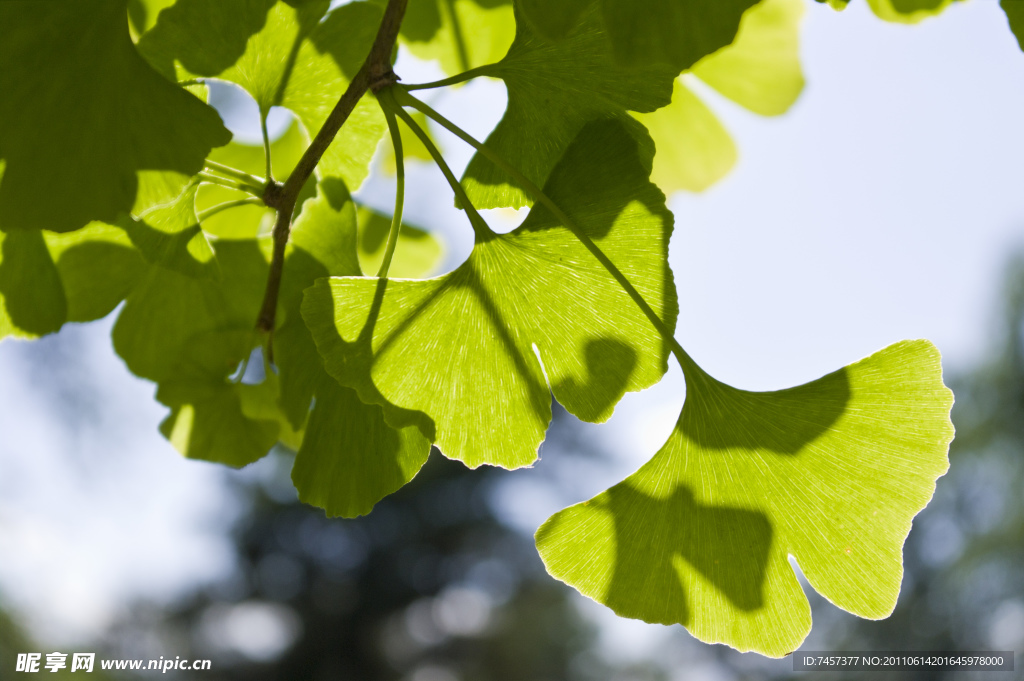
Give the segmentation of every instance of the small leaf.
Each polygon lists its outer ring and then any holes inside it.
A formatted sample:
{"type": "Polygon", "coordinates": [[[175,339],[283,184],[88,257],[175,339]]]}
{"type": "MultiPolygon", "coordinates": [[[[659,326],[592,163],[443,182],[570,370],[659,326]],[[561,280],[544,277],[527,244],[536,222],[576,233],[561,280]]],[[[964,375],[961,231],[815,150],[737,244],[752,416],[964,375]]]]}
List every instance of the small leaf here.
{"type": "Polygon", "coordinates": [[[1019,45],[1024,51],[1024,3],[1020,0],[1001,0],[1000,5],[1006,14],[1009,24],[1011,30],[1017,39],[1019,45]]]}
{"type": "Polygon", "coordinates": [[[835,605],[865,618],[883,618],[895,607],[902,576],[902,547],[914,516],[930,501],[937,480],[948,468],[947,449],[954,432],[949,417],[953,394],[942,384],[939,354],[928,341],[901,342],[816,381],[792,389],[762,393],[743,391],[721,384],[695,368],[687,373],[687,396],[676,428],[663,448],[635,474],[594,498],[554,514],[536,533],[537,545],[549,573],[624,616],[662,624],[682,623],[696,638],[780,658],[796,649],[811,628],[810,609],[788,558],[792,556],[812,586],[835,605]]]}
{"type": "MultiPolygon", "coordinates": [[[[427,280],[322,279],[306,291],[302,311],[329,373],[344,385],[355,387],[364,402],[382,405],[389,424],[398,429],[414,424],[447,455],[474,467],[486,463],[512,468],[531,464],[551,417],[550,392],[575,415],[594,422],[606,420],[622,394],[656,384],[666,369],[665,344],[611,275],[546,208],[536,207],[516,231],[479,240],[466,263],[447,275],[427,280]]],[[[551,177],[545,191],[593,238],[672,327],[677,305],[665,257],[672,221],[661,193],[649,183],[650,141],[642,148],[620,122],[606,121],[586,127],[551,177]]]]}
{"type": "Polygon", "coordinates": [[[129,36],[125,0],[78,0],[74,2],[36,2],[13,0],[0,3],[0,119],[0,156],[8,165],[0,188],[0,230],[47,229],[66,233],[95,220],[112,223],[131,209],[136,199],[139,171],[166,170],[191,175],[199,171],[211,147],[228,143],[230,136],[214,110],[186,91],[162,78],[139,56],[129,36]]]}
{"type": "MultiPolygon", "coordinates": [[[[634,124],[630,131],[639,139],[647,137],[628,116],[628,111],[649,112],[668,104],[671,98],[671,83],[679,71],[666,66],[649,65],[631,69],[617,64],[612,55],[612,49],[597,7],[593,6],[581,15],[564,40],[552,41],[540,35],[518,13],[516,38],[508,53],[501,62],[485,70],[486,75],[504,79],[508,92],[508,105],[503,117],[486,141],[487,146],[539,186],[543,186],[555,165],[586,123],[599,119],[612,119],[634,124]]],[[[532,204],[532,200],[521,187],[482,155],[476,153],[467,168],[462,181],[470,198],[478,208],[520,207],[532,204]]]]}

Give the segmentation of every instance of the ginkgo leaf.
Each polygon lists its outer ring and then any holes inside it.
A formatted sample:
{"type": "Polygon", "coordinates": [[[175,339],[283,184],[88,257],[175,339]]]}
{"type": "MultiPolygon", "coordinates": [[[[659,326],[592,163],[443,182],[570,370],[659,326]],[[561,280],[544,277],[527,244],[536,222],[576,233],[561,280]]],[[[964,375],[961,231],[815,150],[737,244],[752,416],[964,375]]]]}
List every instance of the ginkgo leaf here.
{"type": "MultiPolygon", "coordinates": [[[[286,107],[294,112],[310,137],[315,135],[367,55],[381,18],[380,8],[365,1],[344,5],[323,16],[329,5],[325,2],[286,3],[267,0],[180,0],[173,7],[162,12],[156,25],[139,42],[140,51],[162,72],[183,79],[194,77],[217,78],[238,84],[254,98],[264,115],[274,106],[286,107]]],[[[318,164],[322,176],[341,177],[349,187],[358,187],[366,176],[370,160],[385,129],[384,117],[371,97],[362,98],[318,164]]]]}
{"type": "Polygon", "coordinates": [[[696,192],[703,191],[721,179],[732,169],[737,159],[737,148],[727,130],[715,115],[681,80],[676,80],[671,104],[653,113],[637,115],[655,141],[657,152],[654,159],[651,179],[667,194],[683,189],[696,192]]]}
{"type": "Polygon", "coordinates": [[[410,0],[402,25],[401,34],[402,41],[414,55],[425,60],[436,60],[445,72],[452,75],[498,61],[505,55],[516,33],[511,0],[410,0]]]}
{"type": "Polygon", "coordinates": [[[1024,51],[1024,3],[1020,0],[1001,0],[1000,5],[1006,14],[1009,24],[1011,30],[1017,39],[1019,45],[1024,51]]]}
{"type": "Polygon", "coordinates": [[[184,455],[190,458],[213,461],[236,467],[245,466],[263,457],[278,440],[280,427],[276,419],[250,418],[243,409],[243,392],[246,387],[229,379],[251,344],[252,331],[240,330],[204,332],[190,338],[181,353],[171,375],[158,385],[157,399],[172,410],[160,427],[161,432],[184,455]]]}
{"type": "Polygon", "coordinates": [[[363,404],[352,389],[341,386],[321,370],[316,391],[316,405],[310,416],[303,443],[296,458],[292,473],[292,479],[301,501],[323,508],[329,516],[355,517],[369,513],[381,498],[397,490],[411,480],[424,464],[430,449],[430,443],[415,426],[395,430],[386,424],[380,406],[363,404]]]}
{"type": "Polygon", "coordinates": [[[928,341],[904,341],[809,384],[774,392],[747,392],[721,384],[695,368],[687,371],[687,396],[675,430],[658,453],[635,474],[592,499],[558,512],[540,527],[535,538],[548,572],[623,616],[664,624],[681,623],[698,639],[780,658],[796,649],[811,628],[810,607],[788,559],[791,555],[811,585],[834,604],[861,617],[883,618],[894,609],[902,576],[902,547],[914,517],[932,497],[936,480],[948,468],[947,451],[954,432],[949,417],[953,394],[943,385],[939,353],[928,341]]]}
{"type": "Polygon", "coordinates": [[[119,223],[139,251],[151,262],[190,276],[216,276],[216,269],[213,248],[199,224],[195,212],[195,200],[199,184],[193,181],[177,196],[167,203],[154,206],[137,217],[125,217],[119,223]]]}
{"type": "MultiPolygon", "coordinates": [[[[485,463],[514,468],[532,463],[551,417],[551,392],[571,412],[589,421],[604,421],[625,392],[643,389],[658,381],[666,369],[665,344],[614,279],[581,244],[545,207],[535,207],[520,227],[508,234],[479,238],[468,260],[449,274],[426,280],[320,279],[306,293],[301,310],[329,373],[344,385],[355,387],[364,402],[379,404],[392,427],[415,425],[447,455],[475,467],[485,463]]],[[[649,140],[642,148],[620,122],[606,121],[587,125],[567,152],[544,189],[606,253],[669,324],[674,327],[676,301],[666,258],[672,220],[660,191],[648,182],[651,152],[649,140]]]]}
{"type": "Polygon", "coordinates": [[[124,230],[107,224],[94,222],[79,230],[69,233],[42,232],[64,290],[67,309],[66,322],[86,322],[102,318],[114,310],[130,293],[145,275],[147,264],[143,256],[133,245],[124,230]]]}
{"type": "Polygon", "coordinates": [[[213,109],[155,72],[138,54],[128,32],[126,0],[79,0],[75,2],[43,2],[12,0],[0,3],[0,118],[0,157],[8,162],[0,188],[0,230],[41,229],[63,232],[77,229],[94,220],[112,223],[131,209],[136,199],[139,171],[166,170],[190,175],[199,171],[210,148],[228,143],[230,135],[213,109]]]}
{"type": "Polygon", "coordinates": [[[33,338],[57,331],[67,318],[67,303],[60,277],[40,231],[19,230],[7,233],[0,231],[0,339],[10,335],[26,338],[33,338]]]}
{"type": "Polygon", "coordinates": [[[700,59],[733,42],[741,16],[759,0],[717,0],[711,3],[698,0],[521,0],[519,7],[524,17],[538,33],[554,41],[568,36],[580,18],[596,5],[606,25],[617,60],[635,66],[657,63],[670,65],[677,73],[691,67],[700,59]]]}
{"type": "Polygon", "coordinates": [[[927,18],[937,15],[956,0],[867,0],[868,5],[877,16],[886,21],[910,24],[917,23],[927,18]]]}
{"type": "MultiPolygon", "coordinates": [[[[330,177],[320,183],[316,196],[305,202],[293,226],[280,288],[279,326],[272,339],[278,373],[269,372],[260,384],[243,384],[231,377],[263,340],[253,329],[267,279],[271,238],[216,239],[202,268],[190,264],[188,250],[144,246],[150,265],[141,283],[131,293],[113,331],[115,348],[133,372],[158,383],[157,399],[172,410],[160,430],[184,456],[241,467],[263,457],[277,441],[298,451],[296,462],[306,473],[299,494],[311,493],[333,516],[367,513],[376,501],[408,482],[426,459],[430,445],[414,428],[396,432],[386,425],[379,407],[362,404],[351,389],[338,387],[320,397],[333,381],[323,370],[319,355],[298,311],[302,290],[320,276],[360,273],[356,252],[355,207],[342,181],[330,177]],[[372,477],[386,468],[392,461],[403,476],[372,477]]],[[[209,246],[192,207],[196,190],[193,184],[182,196],[144,217],[156,234],[175,237],[176,246],[198,239],[209,246]]]]}
{"type": "MultiPolygon", "coordinates": [[[[564,39],[553,41],[541,36],[521,16],[517,16],[516,38],[507,55],[497,64],[482,69],[480,74],[503,79],[508,89],[508,105],[503,117],[486,141],[487,146],[539,186],[543,186],[557,162],[585,124],[596,119],[615,119],[632,124],[631,132],[639,138],[647,137],[629,116],[628,111],[649,112],[668,104],[671,98],[672,81],[679,71],[665,65],[646,65],[631,69],[616,63],[598,8],[593,5],[584,12],[564,39]]],[[[469,197],[478,208],[520,207],[532,204],[532,198],[514,181],[481,154],[476,154],[468,166],[462,181],[469,197]]]]}
{"type": "Polygon", "coordinates": [[[765,116],[775,116],[787,112],[803,90],[804,80],[799,57],[799,29],[805,6],[801,0],[762,0],[743,14],[735,42],[700,60],[693,66],[692,73],[705,83],[732,101],[755,113],[765,116]]]}
{"type": "MultiPolygon", "coordinates": [[[[439,241],[429,232],[403,222],[399,238],[389,271],[390,278],[422,278],[433,272],[439,264],[444,251],[439,241]]],[[[383,259],[387,239],[391,226],[392,218],[364,206],[357,212],[358,230],[358,255],[362,273],[377,273],[383,259]]]]}
{"type": "Polygon", "coordinates": [[[737,161],[737,151],[730,135],[714,114],[683,81],[696,77],[742,107],[762,115],[778,115],[788,110],[803,90],[804,80],[799,59],[799,26],[803,11],[802,0],[763,0],[743,15],[735,42],[698,62],[690,72],[677,79],[671,104],[652,113],[635,115],[649,130],[657,148],[652,178],[666,194],[679,190],[702,191],[724,177],[737,161]]]}
{"type": "Polygon", "coordinates": [[[636,65],[659,62],[669,64],[678,72],[690,68],[702,58],[731,43],[734,39],[743,13],[758,0],[717,0],[711,3],[704,0],[599,0],[616,55],[623,62],[636,65]]]}

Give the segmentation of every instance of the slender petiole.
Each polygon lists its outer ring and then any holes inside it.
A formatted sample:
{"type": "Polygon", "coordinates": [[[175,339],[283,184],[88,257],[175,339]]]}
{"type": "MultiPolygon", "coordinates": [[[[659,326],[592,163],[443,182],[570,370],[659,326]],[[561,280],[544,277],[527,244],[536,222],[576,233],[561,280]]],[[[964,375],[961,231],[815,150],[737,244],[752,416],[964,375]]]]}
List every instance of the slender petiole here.
{"type": "Polygon", "coordinates": [[[265,175],[268,181],[273,181],[271,157],[271,148],[267,125],[267,114],[261,110],[260,114],[261,122],[261,128],[265,157],[265,175]]]}
{"type": "Polygon", "coordinates": [[[260,197],[263,189],[240,183],[206,172],[201,172],[196,176],[203,182],[213,184],[227,188],[242,191],[250,194],[256,197],[260,197]]]}
{"type": "MultiPolygon", "coordinates": [[[[400,234],[404,202],[404,187],[405,183],[404,154],[401,136],[393,109],[383,104],[381,106],[385,116],[392,141],[396,163],[397,179],[396,195],[394,212],[383,259],[377,274],[378,278],[387,278],[390,267],[400,234]]],[[[390,97],[390,91],[385,91],[384,98],[390,97]]],[[[394,106],[392,97],[390,103],[394,106]]]]}
{"type": "Polygon", "coordinates": [[[452,28],[452,36],[454,40],[459,60],[460,68],[464,71],[469,70],[469,60],[468,53],[462,30],[462,26],[456,11],[455,4],[455,0],[444,0],[443,5],[447,11],[449,20],[452,28]]]}
{"type": "Polygon", "coordinates": [[[477,67],[451,77],[436,81],[419,84],[403,85],[402,88],[406,90],[410,90],[433,89],[458,84],[480,76],[486,76],[493,65],[484,65],[486,66],[477,67]]]}
{"type": "Polygon", "coordinates": [[[540,203],[549,209],[556,218],[584,245],[615,279],[641,310],[669,345],[687,374],[706,375],[686,352],[660,317],[619,269],[580,227],[552,200],[534,183],[516,168],[490,149],[433,109],[407,92],[401,85],[392,88],[393,98],[399,105],[412,107],[420,111],[474,148],[513,178],[540,203]]]}
{"type": "Polygon", "coordinates": [[[384,106],[393,110],[422,142],[445,177],[460,203],[465,210],[472,226],[478,238],[490,238],[494,233],[480,215],[466,194],[462,186],[445,161],[442,155],[428,135],[424,132],[411,116],[395,101],[395,94],[396,88],[390,87],[377,93],[384,106]]]}
{"type": "Polygon", "coordinates": [[[251,198],[239,199],[218,204],[199,212],[197,216],[201,222],[223,211],[236,207],[246,205],[262,205],[263,203],[261,199],[252,196],[251,198]]]}
{"type": "Polygon", "coordinates": [[[255,188],[262,188],[266,183],[266,179],[258,177],[226,165],[210,160],[206,160],[205,163],[207,170],[231,177],[245,184],[251,185],[255,188]]]}

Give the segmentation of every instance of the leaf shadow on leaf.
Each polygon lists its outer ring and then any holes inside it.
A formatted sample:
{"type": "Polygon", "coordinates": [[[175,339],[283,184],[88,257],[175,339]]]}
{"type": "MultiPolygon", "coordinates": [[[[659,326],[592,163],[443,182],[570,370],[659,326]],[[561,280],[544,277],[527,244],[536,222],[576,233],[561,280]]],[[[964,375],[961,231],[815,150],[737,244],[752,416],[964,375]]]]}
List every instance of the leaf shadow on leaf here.
{"type": "Polygon", "coordinates": [[[178,61],[190,72],[200,76],[214,76],[233,66],[244,53],[250,37],[262,30],[266,22],[267,14],[277,0],[219,0],[215,4],[204,0],[180,0],[172,6],[161,11],[154,27],[139,39],[138,48],[157,70],[170,77],[174,77],[174,62],[178,61]],[[193,35],[192,39],[182,39],[186,35],[193,35]]]}
{"type": "Polygon", "coordinates": [[[708,449],[727,450],[741,448],[753,451],[769,451],[776,454],[796,455],[808,444],[826,432],[842,415],[851,397],[850,385],[847,370],[843,368],[809,383],[779,391],[757,392],[741,390],[717,381],[704,374],[691,375],[692,397],[687,397],[677,428],[689,439],[708,449]]]}
{"type": "Polygon", "coordinates": [[[619,339],[611,338],[594,338],[587,341],[584,352],[588,375],[588,381],[582,382],[571,376],[555,384],[552,388],[554,394],[588,394],[599,399],[590,401],[578,407],[574,415],[583,421],[596,422],[618,402],[624,394],[638,363],[638,353],[633,347],[619,339]]]}
{"type": "MultiPolygon", "coordinates": [[[[372,345],[373,331],[380,313],[388,280],[378,279],[368,317],[365,325],[356,340],[351,342],[346,341],[334,330],[335,336],[332,340],[332,344],[345,349],[346,364],[361,371],[370,372],[375,361],[375,355],[372,345]]],[[[389,425],[395,428],[415,426],[423,436],[432,442],[436,439],[436,429],[433,419],[423,412],[402,408],[390,402],[377,390],[371,379],[360,383],[359,397],[364,403],[380,405],[388,416],[389,425]]],[[[407,318],[388,339],[397,337],[413,318],[428,307],[424,304],[413,310],[407,318]]]]}
{"type": "Polygon", "coordinates": [[[690,622],[690,613],[677,565],[680,560],[685,561],[710,582],[736,607],[745,611],[757,610],[764,605],[763,591],[773,533],[770,521],[764,513],[740,508],[699,504],[690,489],[680,484],[665,500],[651,497],[627,484],[621,484],[609,490],[602,502],[613,519],[618,556],[606,598],[607,605],[620,614],[662,623],[690,622]],[[636,594],[639,589],[649,600],[648,607],[637,609],[636,594]],[[663,531],[655,538],[645,530],[649,527],[657,527],[663,531]]]}

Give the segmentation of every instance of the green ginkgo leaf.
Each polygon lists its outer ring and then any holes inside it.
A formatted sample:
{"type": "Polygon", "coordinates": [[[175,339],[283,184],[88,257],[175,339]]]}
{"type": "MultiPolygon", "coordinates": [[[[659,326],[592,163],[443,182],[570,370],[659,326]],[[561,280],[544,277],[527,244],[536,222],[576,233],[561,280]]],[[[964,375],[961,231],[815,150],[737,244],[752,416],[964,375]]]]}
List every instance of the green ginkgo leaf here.
{"type": "Polygon", "coordinates": [[[1001,0],[1000,5],[1006,14],[1009,24],[1011,30],[1017,39],[1019,45],[1024,51],[1024,1],[1020,0],[1001,0]]]}
{"type": "Polygon", "coordinates": [[[759,0],[717,0],[711,3],[700,0],[521,0],[518,5],[524,17],[538,33],[552,40],[562,39],[569,35],[580,18],[595,6],[599,8],[618,61],[635,66],[657,63],[670,65],[677,73],[691,67],[702,58],[733,42],[741,16],[759,0]]]}
{"type": "Polygon", "coordinates": [[[632,64],[661,63],[670,64],[677,72],[690,68],[702,58],[731,43],[734,39],[743,13],[758,0],[717,0],[711,3],[704,0],[599,0],[617,57],[623,62],[632,64]]]}
{"type": "MultiPolygon", "coordinates": [[[[617,64],[598,7],[592,6],[580,15],[570,32],[562,40],[549,40],[538,32],[518,13],[515,40],[507,55],[495,65],[481,69],[480,74],[503,79],[508,89],[508,105],[503,117],[486,141],[487,146],[539,186],[543,186],[557,162],[585,124],[598,118],[624,121],[638,138],[647,137],[626,112],[650,112],[671,102],[672,81],[679,71],[665,65],[645,65],[633,68],[617,64]]],[[[532,204],[532,200],[518,183],[480,154],[476,154],[468,166],[462,181],[469,197],[478,208],[520,207],[532,204]]]]}
{"type": "Polygon", "coordinates": [[[660,451],[632,476],[590,500],[556,513],[536,532],[537,545],[549,573],[623,616],[664,624],[682,623],[696,638],[780,658],[796,649],[811,628],[810,608],[789,560],[790,555],[813,587],[835,605],[865,618],[883,618],[895,607],[902,577],[902,547],[914,516],[930,501],[937,479],[948,469],[947,451],[954,432],[949,417],[953,394],[943,385],[938,351],[927,341],[901,342],[816,381],[791,389],[762,393],[738,390],[715,381],[695,367],[687,371],[687,396],[674,431],[660,451]]]}
{"type": "Polygon", "coordinates": [[[67,318],[67,302],[59,274],[40,231],[19,230],[7,233],[0,231],[0,339],[10,335],[25,338],[34,338],[58,331],[67,318]]]}
{"type": "Polygon", "coordinates": [[[868,5],[877,16],[886,21],[898,23],[913,24],[939,14],[954,2],[960,0],[867,0],[868,5]]]}
{"type": "MultiPolygon", "coordinates": [[[[611,275],[545,207],[535,207],[520,227],[508,234],[479,237],[470,258],[450,274],[427,280],[320,279],[306,293],[301,310],[329,373],[344,385],[355,387],[363,401],[381,405],[392,427],[416,426],[447,455],[475,467],[485,463],[513,468],[532,463],[551,417],[551,392],[571,412],[588,421],[604,421],[625,392],[643,389],[658,381],[666,369],[666,345],[611,275]]],[[[676,302],[666,256],[672,221],[661,193],[648,180],[652,150],[649,140],[642,148],[621,122],[605,121],[586,126],[553,173],[545,190],[610,257],[670,325],[674,326],[676,302]]]]}
{"type": "Polygon", "coordinates": [[[512,43],[515,33],[515,25],[511,0],[410,0],[402,25],[401,39],[414,55],[425,60],[436,60],[445,72],[452,75],[477,67],[496,62],[503,57],[512,43]]]}
{"type": "Polygon", "coordinates": [[[338,387],[326,373],[298,310],[303,290],[319,277],[359,273],[356,245],[355,207],[342,181],[330,177],[320,183],[316,196],[305,202],[293,226],[283,274],[273,346],[277,365],[256,385],[238,382],[239,367],[264,340],[253,329],[268,275],[271,237],[207,240],[194,211],[196,186],[127,227],[149,261],[148,271],[129,297],[113,331],[115,348],[133,372],[158,383],[157,399],[171,409],[160,430],[184,456],[242,467],[264,456],[277,441],[298,451],[296,462],[300,497],[322,505],[332,515],[366,514],[377,501],[410,480],[429,454],[429,442],[413,428],[395,432],[385,424],[380,407],[362,404],[351,389],[338,387]],[[199,262],[186,246],[197,239],[207,246],[209,257],[199,262]],[[156,233],[141,240],[131,231],[144,228],[156,233]],[[392,465],[401,475],[376,475],[392,465]]]}
{"type": "Polygon", "coordinates": [[[10,0],[0,4],[0,158],[8,162],[0,188],[0,230],[41,229],[63,232],[77,229],[94,220],[112,223],[135,203],[139,171],[166,170],[190,175],[198,171],[211,148],[228,143],[230,135],[213,109],[155,72],[138,54],[128,32],[126,0],[78,0],[74,2],[45,2],[10,0]]]}
{"type": "MultiPolygon", "coordinates": [[[[274,106],[286,107],[295,113],[309,137],[315,135],[367,55],[382,16],[379,7],[363,1],[344,5],[324,16],[328,2],[285,3],[268,0],[181,0],[160,14],[156,25],[138,41],[140,50],[160,71],[181,79],[198,77],[223,79],[243,87],[255,100],[264,116],[274,106]]],[[[342,178],[349,187],[358,187],[366,176],[370,160],[385,129],[383,116],[372,98],[362,98],[322,158],[317,168],[322,175],[342,178]]]]}
{"type": "Polygon", "coordinates": [[[148,268],[144,257],[133,245],[124,230],[114,226],[96,222],[71,233],[43,232],[43,236],[56,267],[65,294],[67,314],[66,322],[86,322],[102,318],[113,311],[130,293],[141,280],[148,268]]]}
{"type": "Polygon", "coordinates": [[[802,0],[762,0],[743,15],[735,42],[699,61],[690,72],[677,79],[671,104],[652,113],[635,115],[651,132],[657,148],[652,178],[667,194],[679,190],[702,191],[724,177],[737,161],[736,147],[723,125],[683,81],[695,77],[736,103],[753,112],[767,116],[780,115],[791,107],[803,89],[804,80],[799,59],[799,26],[803,11],[802,0]]]}

